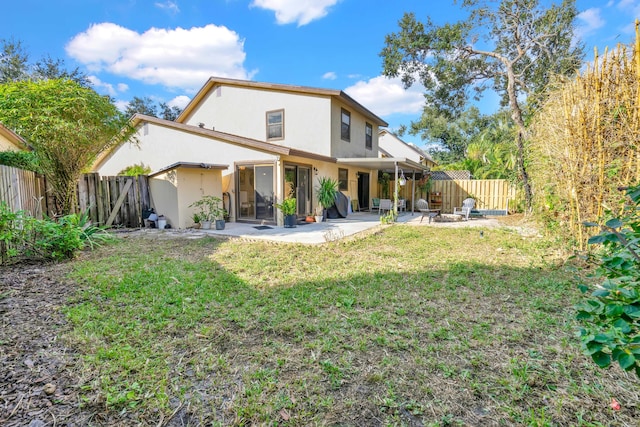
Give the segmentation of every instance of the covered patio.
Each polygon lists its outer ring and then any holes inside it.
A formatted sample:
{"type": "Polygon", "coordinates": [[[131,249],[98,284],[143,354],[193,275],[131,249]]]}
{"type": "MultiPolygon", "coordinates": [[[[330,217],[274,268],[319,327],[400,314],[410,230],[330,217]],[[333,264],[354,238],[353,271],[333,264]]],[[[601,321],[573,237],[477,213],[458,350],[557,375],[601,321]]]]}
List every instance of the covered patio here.
{"type": "MultiPolygon", "coordinates": [[[[415,195],[415,188],[416,174],[421,174],[430,170],[428,167],[407,158],[382,157],[384,158],[338,158],[336,164],[360,168],[368,170],[375,170],[391,174],[397,184],[395,187],[392,199],[394,212],[398,215],[398,207],[399,195],[398,190],[399,186],[404,186],[407,182],[407,178],[411,178],[411,194],[415,195]]],[[[415,201],[413,196],[411,199],[411,206],[406,207],[407,211],[415,212],[415,201]]]]}

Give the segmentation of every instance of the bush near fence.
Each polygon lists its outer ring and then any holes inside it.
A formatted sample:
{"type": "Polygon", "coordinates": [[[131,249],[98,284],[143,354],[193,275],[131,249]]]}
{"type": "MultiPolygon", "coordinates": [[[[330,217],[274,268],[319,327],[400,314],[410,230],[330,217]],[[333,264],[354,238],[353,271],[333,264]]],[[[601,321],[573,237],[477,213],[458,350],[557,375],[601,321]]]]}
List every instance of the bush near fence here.
{"type": "MultiPolygon", "coordinates": [[[[116,176],[100,177],[98,173],[83,174],[78,186],[78,211],[83,212],[88,211],[91,222],[95,225],[102,225],[135,228],[144,226],[143,212],[151,207],[149,188],[147,176],[116,176]]],[[[55,204],[47,189],[46,180],[41,176],[33,172],[6,166],[0,165],[0,200],[6,203],[12,212],[25,211],[35,218],[42,218],[43,213],[52,218],[59,216],[57,212],[52,211],[55,204]]]]}

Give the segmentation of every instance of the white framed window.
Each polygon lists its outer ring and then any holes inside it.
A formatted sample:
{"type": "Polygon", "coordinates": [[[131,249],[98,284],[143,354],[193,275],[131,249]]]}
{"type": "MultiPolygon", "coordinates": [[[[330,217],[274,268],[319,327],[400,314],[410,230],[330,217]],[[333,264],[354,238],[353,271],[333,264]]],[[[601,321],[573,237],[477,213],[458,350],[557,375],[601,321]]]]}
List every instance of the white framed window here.
{"type": "Polygon", "coordinates": [[[350,117],[350,112],[342,108],[341,113],[341,139],[346,141],[350,141],[350,117]]]}
{"type": "Polygon", "coordinates": [[[267,136],[267,140],[278,140],[284,138],[284,110],[283,109],[279,110],[269,111],[266,114],[267,136]]]}

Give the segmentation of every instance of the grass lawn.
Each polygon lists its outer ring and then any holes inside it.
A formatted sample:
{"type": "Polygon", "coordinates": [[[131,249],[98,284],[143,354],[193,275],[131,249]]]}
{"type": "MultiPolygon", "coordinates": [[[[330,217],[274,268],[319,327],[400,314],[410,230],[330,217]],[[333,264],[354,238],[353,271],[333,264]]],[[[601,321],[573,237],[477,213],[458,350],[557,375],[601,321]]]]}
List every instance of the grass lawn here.
{"type": "Polygon", "coordinates": [[[638,403],[639,381],[618,369],[600,370],[582,355],[578,345],[572,307],[581,295],[553,245],[541,238],[525,238],[513,232],[497,230],[457,229],[396,225],[362,238],[315,246],[209,239],[154,239],[130,236],[74,260],[73,279],[79,283],[79,293],[65,310],[73,326],[65,338],[84,355],[77,372],[83,380],[85,405],[106,407],[145,424],[161,425],[179,417],[187,425],[369,425],[577,425],[588,426],[635,425],[640,417],[638,403]],[[611,397],[623,404],[620,411],[610,409],[611,397]]]}

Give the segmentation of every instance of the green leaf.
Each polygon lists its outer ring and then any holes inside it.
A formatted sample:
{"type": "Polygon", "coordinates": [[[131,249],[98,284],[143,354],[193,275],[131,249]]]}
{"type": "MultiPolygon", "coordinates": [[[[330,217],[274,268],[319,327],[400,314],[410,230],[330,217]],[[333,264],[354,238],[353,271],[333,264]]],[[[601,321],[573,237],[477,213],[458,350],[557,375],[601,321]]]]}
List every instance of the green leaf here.
{"type": "Polygon", "coordinates": [[[640,318],[640,310],[637,306],[631,305],[625,305],[623,309],[625,314],[631,318],[636,319],[640,318]]]}
{"type": "Polygon", "coordinates": [[[594,222],[582,222],[583,226],[588,227],[596,227],[600,225],[594,222]]]}
{"type": "Polygon", "coordinates": [[[588,354],[592,355],[597,352],[601,352],[604,346],[602,344],[594,342],[590,342],[586,344],[586,346],[588,354]]]}
{"type": "Polygon", "coordinates": [[[617,319],[613,324],[616,328],[620,329],[624,334],[626,334],[630,333],[632,329],[631,328],[628,322],[627,322],[623,319],[617,319]]]}
{"type": "Polygon", "coordinates": [[[634,367],[636,360],[633,354],[630,354],[625,352],[617,358],[618,362],[621,368],[627,371],[634,367]]]}
{"type": "Polygon", "coordinates": [[[602,334],[596,334],[593,340],[594,341],[600,343],[608,343],[611,339],[609,335],[600,333],[602,334]]]}
{"type": "Polygon", "coordinates": [[[600,244],[606,241],[606,239],[604,235],[602,234],[598,234],[600,235],[591,236],[588,240],[588,244],[600,244]]]}
{"type": "Polygon", "coordinates": [[[606,307],[605,314],[609,317],[618,317],[624,312],[624,308],[621,305],[614,303],[610,304],[609,303],[606,307]]]}
{"type": "Polygon", "coordinates": [[[608,220],[605,224],[607,227],[615,229],[619,228],[623,226],[623,222],[619,219],[617,218],[613,218],[615,219],[608,220]]]}
{"type": "Polygon", "coordinates": [[[609,354],[602,352],[597,352],[591,355],[591,356],[593,360],[599,367],[604,368],[605,368],[609,366],[611,362],[611,358],[609,354]]]}

